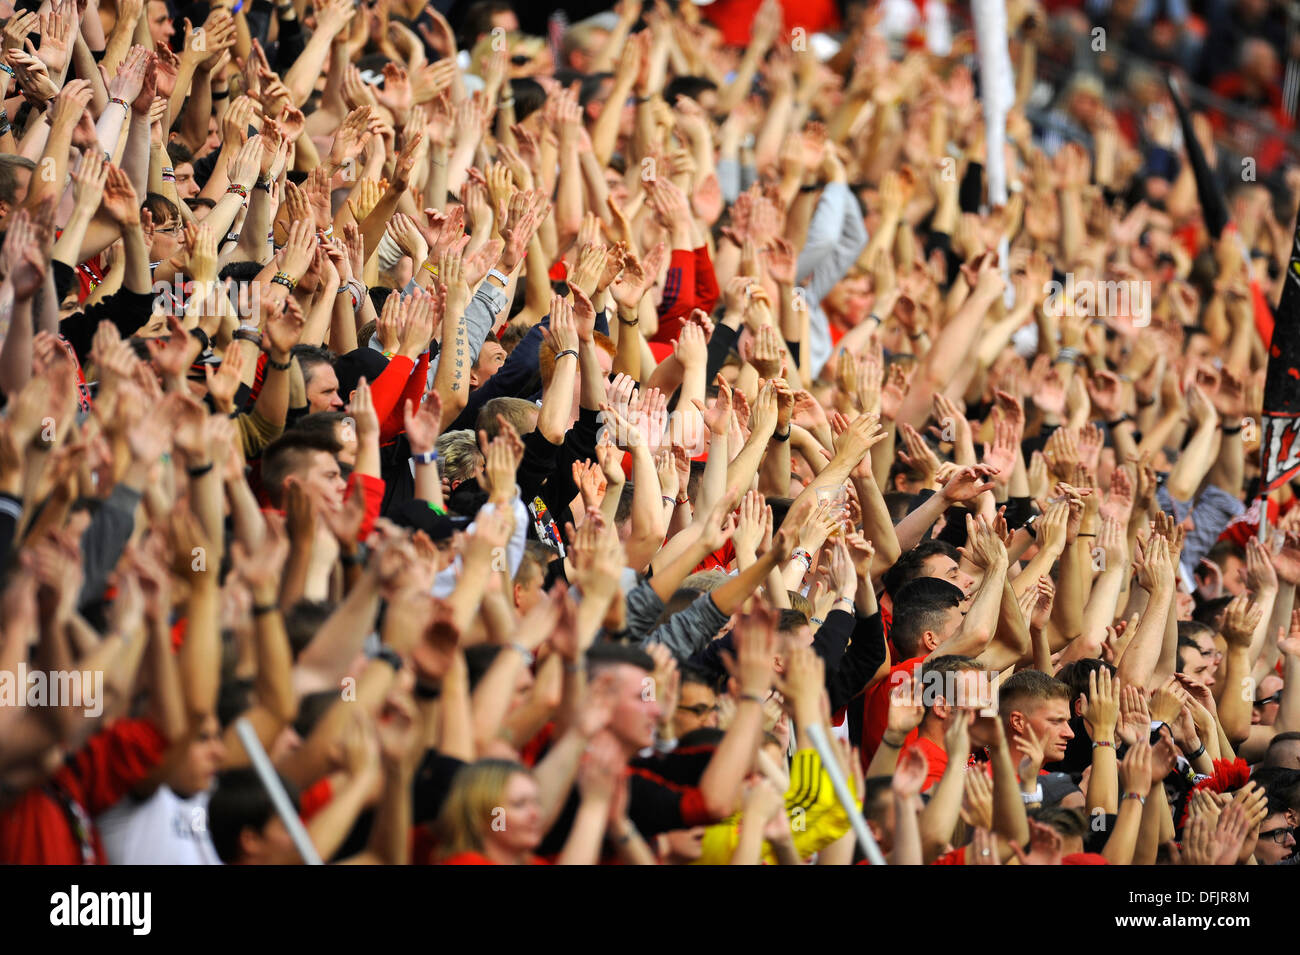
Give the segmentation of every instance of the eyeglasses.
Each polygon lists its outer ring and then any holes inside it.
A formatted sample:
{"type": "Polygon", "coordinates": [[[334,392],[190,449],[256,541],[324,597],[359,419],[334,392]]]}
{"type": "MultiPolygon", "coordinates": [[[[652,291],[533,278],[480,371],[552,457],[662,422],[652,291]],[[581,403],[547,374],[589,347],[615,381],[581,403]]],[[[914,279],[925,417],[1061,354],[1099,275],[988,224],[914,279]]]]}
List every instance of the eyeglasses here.
{"type": "Polygon", "coordinates": [[[1272,703],[1279,703],[1282,695],[1282,691],[1278,691],[1277,693],[1265,698],[1253,701],[1252,706],[1256,708],[1261,708],[1272,703]]]}
{"type": "Polygon", "coordinates": [[[182,224],[178,222],[173,225],[164,227],[160,226],[155,227],[154,231],[156,234],[171,235],[180,235],[184,230],[182,224]]]}
{"type": "Polygon", "coordinates": [[[697,717],[702,717],[712,713],[718,712],[719,708],[716,704],[712,705],[702,703],[690,705],[679,704],[678,709],[686,711],[691,713],[697,717]]]}
{"type": "Polygon", "coordinates": [[[1213,647],[1205,649],[1198,646],[1197,649],[1203,657],[1217,660],[1221,660],[1223,655],[1217,648],[1213,647]]]}
{"type": "Polygon", "coordinates": [[[1296,830],[1295,827],[1284,827],[1275,829],[1259,832],[1259,840],[1271,839],[1275,845],[1282,846],[1286,844],[1287,838],[1293,836],[1296,830]]]}

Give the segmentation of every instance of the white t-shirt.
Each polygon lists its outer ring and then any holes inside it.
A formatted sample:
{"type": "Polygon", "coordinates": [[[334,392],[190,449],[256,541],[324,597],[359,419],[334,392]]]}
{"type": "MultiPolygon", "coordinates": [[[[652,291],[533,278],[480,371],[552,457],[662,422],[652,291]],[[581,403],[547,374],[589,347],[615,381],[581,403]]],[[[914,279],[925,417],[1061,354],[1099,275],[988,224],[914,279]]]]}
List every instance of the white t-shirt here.
{"type": "Polygon", "coordinates": [[[217,865],[222,864],[212,843],[208,828],[208,808],[210,793],[202,792],[183,799],[165,785],[161,785],[148,799],[141,801],[128,796],[99,817],[97,823],[106,855],[110,864],[139,865],[217,865]]]}

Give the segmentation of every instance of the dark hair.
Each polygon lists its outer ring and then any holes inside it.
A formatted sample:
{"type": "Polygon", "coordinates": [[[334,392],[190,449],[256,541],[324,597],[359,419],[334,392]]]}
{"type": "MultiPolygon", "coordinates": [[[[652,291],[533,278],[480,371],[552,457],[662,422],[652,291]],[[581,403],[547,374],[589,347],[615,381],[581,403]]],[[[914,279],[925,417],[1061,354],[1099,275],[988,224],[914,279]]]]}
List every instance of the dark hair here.
{"type": "Polygon", "coordinates": [[[283,622],[290,645],[292,655],[295,660],[306,648],[335,610],[335,605],[330,602],[303,599],[294,603],[284,615],[283,622]]]}
{"type": "MultiPolygon", "coordinates": [[[[239,768],[219,774],[217,787],[211,798],[208,810],[208,826],[214,849],[225,864],[233,864],[241,861],[240,836],[247,827],[262,832],[275,814],[274,805],[255,770],[251,768],[239,768]]],[[[290,781],[281,776],[281,783],[285,788],[295,809],[299,807],[298,788],[290,781]]]]}
{"type": "Polygon", "coordinates": [[[478,0],[466,9],[462,23],[458,46],[463,49],[472,50],[480,36],[491,31],[493,17],[500,13],[514,12],[512,5],[504,0],[478,0]]]}
{"type": "Polygon", "coordinates": [[[1074,808],[1066,808],[1058,806],[1040,808],[1032,815],[1035,820],[1050,827],[1063,837],[1085,839],[1089,830],[1088,819],[1081,810],[1074,808]]]}
{"type": "Polygon", "coordinates": [[[646,652],[638,647],[607,641],[602,641],[594,644],[586,653],[588,675],[592,676],[602,667],[618,665],[632,665],[651,674],[655,668],[654,659],[646,652]]]}
{"type": "Polygon", "coordinates": [[[884,797],[891,792],[892,776],[875,776],[866,779],[864,783],[864,793],[862,799],[862,809],[864,817],[881,825],[887,808],[891,802],[884,797]]]}
{"type": "Polygon", "coordinates": [[[291,350],[291,356],[297,358],[304,378],[304,384],[309,384],[313,369],[320,364],[328,364],[332,366],[337,356],[329,349],[308,344],[297,344],[291,350]]]}
{"type": "Polygon", "coordinates": [[[306,455],[313,452],[323,452],[334,456],[338,438],[307,432],[288,431],[273,441],[263,451],[261,472],[262,484],[272,504],[278,507],[282,502],[284,482],[301,463],[306,455]]]}
{"type": "Polygon", "coordinates": [[[1099,659],[1093,658],[1074,660],[1065,665],[1056,675],[1056,679],[1065,684],[1070,690],[1071,705],[1081,696],[1087,698],[1091,673],[1106,669],[1113,675],[1117,672],[1116,667],[1099,659]]]}
{"type": "Polygon", "coordinates": [[[918,656],[924,632],[939,632],[946,622],[950,611],[959,606],[963,598],[960,589],[948,582],[934,578],[917,578],[901,588],[894,602],[893,621],[889,636],[895,647],[905,660],[918,656]]]}
{"type": "Polygon", "coordinates": [[[703,591],[693,587],[679,587],[664,603],[664,607],[654,624],[653,627],[661,626],[677,614],[687,609],[700,595],[703,591]]]}
{"type": "Polygon", "coordinates": [[[166,146],[166,151],[173,167],[185,164],[193,164],[195,158],[193,152],[183,143],[177,140],[169,142],[166,146]]]}
{"type": "Polygon", "coordinates": [[[1214,633],[1213,629],[1207,625],[1191,621],[1179,621],[1177,625],[1177,673],[1183,673],[1185,664],[1183,649],[1188,648],[1194,649],[1200,654],[1200,646],[1195,638],[1202,635],[1214,633]]]}
{"type": "Polygon", "coordinates": [[[1192,620],[1214,629],[1216,620],[1234,598],[1230,594],[1221,597],[1209,599],[1199,602],[1192,614],[1192,620]]]}
{"type": "Polygon", "coordinates": [[[534,79],[524,77],[510,80],[510,84],[515,100],[515,112],[516,122],[521,122],[529,115],[543,107],[547,98],[544,88],[534,79]]]}
{"type": "Polygon", "coordinates": [[[147,193],[142,204],[142,209],[148,209],[156,227],[172,220],[180,218],[181,214],[178,208],[171,200],[164,196],[156,193],[147,193]]]}
{"type": "Polygon", "coordinates": [[[777,631],[781,633],[794,633],[802,627],[809,624],[809,618],[799,610],[789,609],[780,609],[777,631]]]}
{"type": "Polygon", "coordinates": [[[1300,808],[1300,770],[1278,767],[1259,767],[1252,772],[1251,779],[1268,794],[1270,812],[1300,808]],[[1273,810],[1274,803],[1283,805],[1281,810],[1273,810]]]}
{"type": "Polygon", "coordinates": [[[348,417],[343,411],[335,412],[317,412],[309,414],[300,419],[289,428],[286,433],[317,435],[333,443],[335,456],[342,451],[343,447],[337,436],[337,425],[348,417]]]}
{"type": "Polygon", "coordinates": [[[528,334],[531,328],[519,323],[510,323],[505,326],[498,341],[507,354],[512,353],[514,349],[528,334]]]}
{"type": "Polygon", "coordinates": [[[230,261],[220,269],[218,275],[219,279],[231,278],[236,285],[242,285],[253,281],[262,270],[263,266],[256,262],[246,260],[230,261]]]}
{"type": "Polygon", "coordinates": [[[946,542],[934,540],[925,540],[903,554],[883,576],[882,581],[885,591],[896,598],[900,591],[907,583],[923,576],[923,568],[926,561],[936,555],[948,556],[955,562],[959,561],[960,556],[954,547],[946,542]]]}
{"type": "Polygon", "coordinates": [[[613,79],[613,73],[602,72],[582,75],[579,84],[579,105],[585,108],[588,104],[598,96],[605,81],[613,79]]]}
{"type": "Polygon", "coordinates": [[[717,90],[717,84],[712,80],[706,77],[693,75],[675,76],[666,84],[663,90],[663,99],[670,106],[674,106],[678,96],[684,96],[697,101],[704,92],[717,90]]]}
{"type": "Polygon", "coordinates": [[[1276,734],[1269,742],[1263,762],[1262,768],[1274,768],[1273,760],[1274,747],[1280,744],[1296,742],[1300,744],[1300,732],[1291,731],[1276,734]]]}
{"type": "Polygon", "coordinates": [[[716,678],[707,671],[693,664],[686,663],[679,665],[682,685],[691,684],[705,686],[716,690],[716,678]]]}
{"type": "Polygon", "coordinates": [[[309,737],[325,714],[336,704],[344,704],[337,690],[327,689],[304,695],[299,702],[297,715],[293,723],[294,730],[301,739],[305,740],[309,737]]]}

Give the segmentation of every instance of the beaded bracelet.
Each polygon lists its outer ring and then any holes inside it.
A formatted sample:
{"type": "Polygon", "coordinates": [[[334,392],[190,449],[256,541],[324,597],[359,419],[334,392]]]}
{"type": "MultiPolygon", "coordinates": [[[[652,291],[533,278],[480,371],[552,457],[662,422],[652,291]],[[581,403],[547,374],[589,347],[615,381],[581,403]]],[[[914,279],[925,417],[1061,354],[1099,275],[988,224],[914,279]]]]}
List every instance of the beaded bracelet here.
{"type": "Polygon", "coordinates": [[[128,114],[131,112],[131,105],[125,100],[120,98],[114,97],[109,100],[110,105],[115,104],[122,106],[126,110],[128,114]]]}
{"type": "Polygon", "coordinates": [[[296,282],[286,273],[281,271],[276,273],[272,278],[271,282],[277,284],[281,284],[291,292],[296,288],[296,282]]]}
{"type": "Polygon", "coordinates": [[[7,74],[12,78],[16,78],[16,75],[14,69],[8,65],[0,62],[0,70],[7,74]]]}
{"type": "Polygon", "coordinates": [[[232,183],[227,187],[226,194],[237,194],[241,199],[246,200],[248,197],[248,189],[237,183],[232,183]]]}

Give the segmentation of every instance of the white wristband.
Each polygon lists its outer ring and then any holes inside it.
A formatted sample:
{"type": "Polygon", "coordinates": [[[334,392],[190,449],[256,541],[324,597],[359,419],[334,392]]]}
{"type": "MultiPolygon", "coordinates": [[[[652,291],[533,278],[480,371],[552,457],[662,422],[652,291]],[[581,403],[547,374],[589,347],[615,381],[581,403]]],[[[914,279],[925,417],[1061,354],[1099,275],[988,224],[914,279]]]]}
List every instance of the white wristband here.
{"type": "Polygon", "coordinates": [[[1029,793],[1021,792],[1022,800],[1025,805],[1037,803],[1041,804],[1043,800],[1043,788],[1040,782],[1033,793],[1029,793]]]}

